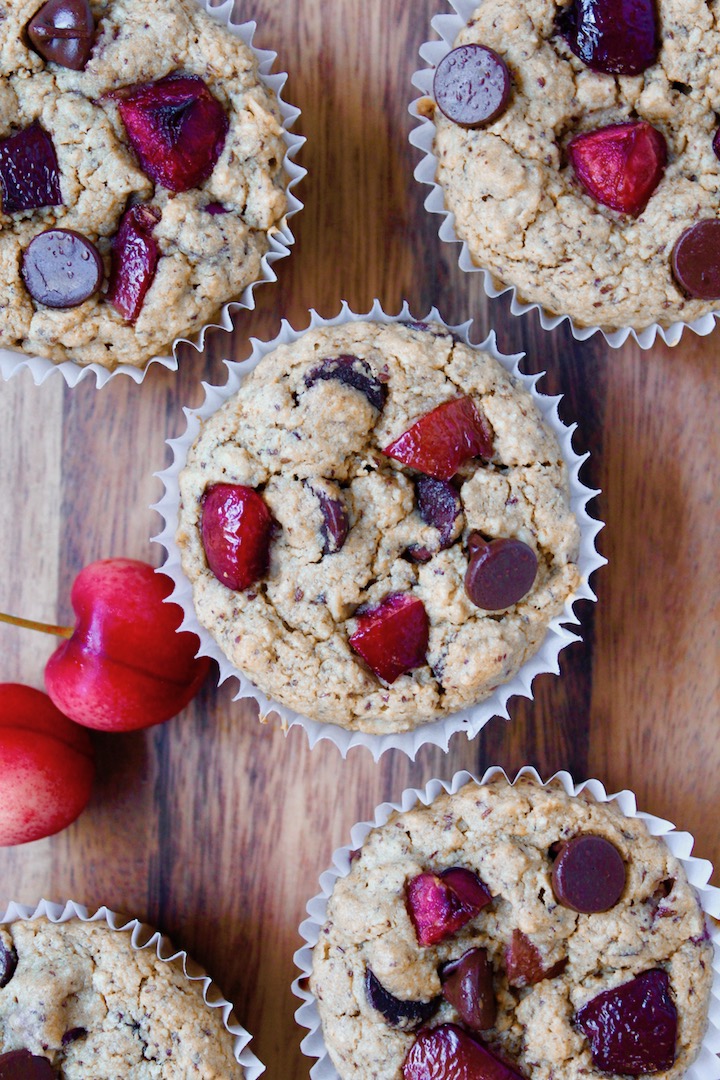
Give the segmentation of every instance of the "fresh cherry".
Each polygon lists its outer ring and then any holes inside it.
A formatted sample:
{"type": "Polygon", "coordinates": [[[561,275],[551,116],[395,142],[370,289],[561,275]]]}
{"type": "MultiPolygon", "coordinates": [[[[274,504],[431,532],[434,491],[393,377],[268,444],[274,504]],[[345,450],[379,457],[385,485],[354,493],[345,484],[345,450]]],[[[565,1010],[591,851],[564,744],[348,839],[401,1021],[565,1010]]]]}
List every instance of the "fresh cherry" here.
{"type": "Polygon", "coordinates": [[[28,292],[38,303],[51,308],[71,308],[80,305],[98,291],[103,281],[104,269],[101,257],[94,244],[84,236],[72,230],[58,229],[47,230],[35,236],[22,255],[21,274],[28,292]]]}
{"type": "Polygon", "coordinates": [[[492,435],[486,420],[478,411],[472,399],[466,396],[443,403],[424,416],[384,449],[385,454],[418,471],[440,480],[450,480],[464,462],[476,456],[490,458],[493,451],[492,435]]]}
{"type": "Polygon", "coordinates": [[[125,212],[112,245],[111,270],[106,298],[126,321],[133,323],[137,320],[147,293],[153,281],[160,255],[159,246],[151,234],[161,217],[160,211],[152,206],[137,204],[125,212]]]}
{"type": "Polygon", "coordinates": [[[409,915],[414,926],[419,943],[424,946],[434,945],[455,933],[478,914],[480,910],[492,901],[492,895],[477,875],[465,868],[453,867],[438,874],[426,871],[408,881],[406,888],[406,898],[409,915]]]}
{"type": "Polygon", "coordinates": [[[95,34],[95,24],[89,0],[48,0],[31,20],[27,28],[28,35],[34,48],[45,60],[73,70],[83,70],[92,50],[95,34]]]}
{"type": "Polygon", "coordinates": [[[600,72],[628,75],[638,75],[655,63],[659,49],[659,35],[655,0],[572,0],[570,6],[561,10],[557,28],[566,39],[572,51],[589,67],[600,72]]]}
{"type": "Polygon", "coordinates": [[[619,212],[635,216],[643,211],[663,176],[667,162],[667,148],[665,139],[661,132],[645,121],[632,121],[605,127],[578,135],[568,145],[568,155],[580,184],[597,202],[619,212]]]}
{"type": "Polygon", "coordinates": [[[490,123],[504,112],[509,102],[511,86],[510,74],[504,60],[493,50],[481,44],[466,44],[452,50],[437,64],[433,84],[433,95],[439,108],[449,120],[464,127],[473,128],[490,123]]]}
{"type": "Polygon", "coordinates": [[[674,1062],[677,1031],[677,1011],[671,997],[669,977],[663,969],[651,969],[626,982],[593,998],[576,1013],[575,1020],[589,1041],[594,1065],[605,1072],[635,1076],[670,1069],[674,1062]]]}
{"type": "Polygon", "coordinates": [[[493,984],[493,971],[486,948],[471,948],[459,958],[444,965],[440,973],[443,996],[455,1009],[463,1023],[472,1030],[480,1031],[489,1029],[494,1025],[496,1016],[496,1003],[493,984]]]}
{"type": "Polygon", "coordinates": [[[519,602],[532,588],[537,572],[538,560],[532,549],[517,538],[497,538],[487,542],[476,531],[468,537],[469,562],[465,577],[465,590],[469,598],[476,606],[485,610],[503,610],[519,602]]]}
{"type": "Polygon", "coordinates": [[[564,958],[548,968],[544,966],[540,952],[533,942],[520,930],[514,929],[505,953],[506,970],[508,982],[511,986],[520,987],[534,984],[543,980],[553,978],[561,974],[567,965],[567,958],[564,958]]]}
{"type": "Polygon", "coordinates": [[[58,1075],[47,1058],[40,1056],[32,1055],[27,1049],[17,1049],[0,1054],[0,1080],[57,1080],[58,1075]]]}
{"type": "Polygon", "coordinates": [[[427,614],[421,600],[407,594],[391,594],[376,607],[356,615],[357,628],[349,639],[349,644],[365,661],[375,674],[387,684],[391,684],[401,675],[425,664],[429,637],[429,624],[427,614]]]}
{"type": "Polygon", "coordinates": [[[404,1080],[523,1080],[522,1074],[496,1056],[479,1039],[454,1024],[444,1024],[435,1028],[421,1031],[405,1058],[402,1068],[404,1080]]]}
{"type": "MultiPolygon", "coordinates": [[[[87,731],[63,715],[45,693],[24,685],[5,683],[0,685],[0,825],[0,846],[11,846],[49,836],[65,828],[78,817],[89,801],[94,774],[93,748],[87,731]]],[[[0,987],[8,982],[15,964],[3,948],[0,960],[0,987]]]]}
{"type": "Polygon", "coordinates": [[[50,136],[37,121],[13,135],[0,141],[0,189],[3,213],[8,214],[62,204],[59,166],[53,142],[50,136]]]}
{"type": "Polygon", "coordinates": [[[156,82],[126,87],[111,95],[118,101],[118,107],[130,141],[144,171],[153,181],[174,192],[184,192],[198,186],[210,176],[222,152],[229,126],[228,118],[223,107],[199,76],[172,75],[156,82]]]}
{"type": "Polygon", "coordinates": [[[305,377],[305,385],[309,388],[319,381],[334,380],[357,390],[365,396],[371,405],[379,411],[383,409],[387,396],[387,387],[373,372],[367,361],[352,355],[341,355],[334,358],[325,359],[305,377]]]}
{"type": "Polygon", "coordinates": [[[201,506],[201,529],[202,541],[209,568],[218,580],[229,589],[239,591],[247,589],[267,573],[270,556],[270,543],[274,524],[270,511],[261,496],[250,487],[231,484],[217,484],[208,488],[203,496],[201,506]]]}
{"type": "Polygon", "coordinates": [[[708,218],[700,221],[684,230],[676,242],[671,257],[671,263],[673,275],[677,284],[683,293],[689,297],[708,301],[720,299],[720,219],[708,218]]]}
{"type": "Polygon", "coordinates": [[[373,1008],[380,1012],[390,1026],[406,1031],[413,1030],[431,1018],[437,1010],[440,1004],[441,998],[437,997],[429,1001],[401,1000],[392,995],[380,982],[369,967],[366,970],[365,988],[368,1001],[373,1008]]]}
{"type": "Polygon", "coordinates": [[[553,865],[552,886],[555,897],[564,906],[583,914],[597,913],[607,911],[617,904],[625,888],[626,874],[625,864],[617,848],[605,838],[594,834],[581,834],[563,844],[553,865]]]}

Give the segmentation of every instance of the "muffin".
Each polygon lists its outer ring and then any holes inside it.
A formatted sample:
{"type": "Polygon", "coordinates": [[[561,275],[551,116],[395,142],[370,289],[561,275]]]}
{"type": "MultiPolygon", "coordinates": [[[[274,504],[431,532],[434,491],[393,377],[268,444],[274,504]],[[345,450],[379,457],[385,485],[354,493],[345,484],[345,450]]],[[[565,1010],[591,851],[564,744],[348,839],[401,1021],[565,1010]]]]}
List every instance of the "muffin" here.
{"type": "Polygon", "coordinates": [[[168,960],[160,958],[160,950],[149,947],[158,937],[141,946],[137,944],[139,924],[115,930],[109,921],[72,918],[58,922],[41,916],[15,919],[0,926],[0,1076],[13,1066],[29,1070],[16,1074],[43,1078],[113,1080],[117,1077],[189,1080],[193,1075],[204,1080],[241,1080],[248,1076],[235,1053],[236,1038],[224,1021],[224,1008],[212,1007],[205,995],[209,979],[189,976],[181,953],[168,960]]]}
{"type": "Polygon", "coordinates": [[[433,119],[435,176],[458,238],[467,246],[469,267],[487,269],[498,287],[513,287],[520,304],[538,304],[552,316],[569,316],[578,330],[601,327],[608,334],[627,327],[638,333],[656,324],[665,330],[679,323],[701,325],[720,305],[720,261],[718,257],[720,170],[714,139],[720,105],[714,59],[720,50],[720,25],[704,0],[639,0],[634,6],[618,0],[521,0],[517,5],[487,0],[475,6],[455,0],[458,27],[472,13],[454,41],[454,51],[437,47],[435,76],[422,84],[429,94],[415,104],[420,115],[433,119]],[[483,107],[477,87],[477,64],[489,64],[496,86],[484,104],[491,118],[477,121],[483,107]],[[477,111],[463,113],[458,104],[463,77],[475,90],[477,111]]]}
{"type": "Polygon", "coordinates": [[[257,58],[241,37],[209,15],[199,0],[81,0],[69,5],[16,0],[0,23],[0,262],[2,266],[0,348],[60,363],[67,360],[113,370],[120,364],[143,368],[155,355],[171,352],[173,338],[197,331],[263,274],[262,261],[283,226],[288,205],[283,164],[286,153],[279,102],[259,76],[257,58]]]}
{"type": "Polygon", "coordinates": [[[323,723],[375,735],[402,732],[476,704],[513,676],[541,645],[550,624],[580,587],[578,522],[570,506],[567,471],[557,440],[527,389],[486,350],[466,344],[440,324],[358,321],[317,327],[271,350],[203,424],[179,476],[180,508],[176,540],[198,621],[233,665],[273,700],[323,723]]]}
{"type": "Polygon", "coordinates": [[[703,912],[681,862],[640,817],[625,814],[615,801],[597,801],[586,791],[556,781],[544,788],[526,774],[511,785],[498,774],[402,812],[392,811],[350,856],[348,872],[335,880],[313,949],[310,989],[317,1003],[325,1047],[341,1079],[372,1076],[380,1080],[417,1080],[426,1076],[492,1075],[510,1080],[654,1074],[667,1079],[685,1074],[699,1052],[707,1026],[712,983],[713,948],[703,912]]]}

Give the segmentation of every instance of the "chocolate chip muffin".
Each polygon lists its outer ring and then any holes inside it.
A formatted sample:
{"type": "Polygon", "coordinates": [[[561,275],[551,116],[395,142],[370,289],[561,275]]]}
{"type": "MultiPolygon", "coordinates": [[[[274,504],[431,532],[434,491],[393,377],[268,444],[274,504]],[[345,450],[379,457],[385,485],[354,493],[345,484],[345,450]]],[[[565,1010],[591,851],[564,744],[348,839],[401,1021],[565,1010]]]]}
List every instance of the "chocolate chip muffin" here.
{"type": "Polygon", "coordinates": [[[419,101],[419,113],[434,120],[436,176],[458,237],[466,243],[473,263],[489,271],[499,286],[514,286],[519,301],[541,305],[551,315],[569,315],[577,327],[642,328],[692,322],[720,307],[719,141],[716,133],[720,99],[715,71],[720,50],[720,26],[716,9],[702,0],[523,0],[481,0],[455,41],[455,48],[437,64],[433,94],[419,101]]]}
{"type": "Polygon", "coordinates": [[[51,359],[114,368],[120,363],[143,367],[152,356],[170,352],[173,338],[196,331],[262,274],[261,262],[287,211],[283,162],[285,151],[278,101],[260,80],[255,56],[240,38],[207,14],[199,0],[52,0],[16,0],[0,20],[0,240],[0,347],[51,359]]]}
{"type": "Polygon", "coordinates": [[[383,826],[373,829],[353,857],[347,876],[337,878],[313,955],[311,989],[317,1001],[325,1044],[340,1077],[397,1080],[474,1076],[537,1080],[653,1074],[664,1079],[682,1077],[698,1054],[708,1022],[713,951],[703,912],[681,864],[661,839],[651,835],[641,818],[625,816],[614,802],[595,802],[588,793],[570,797],[557,781],[545,788],[524,776],[512,786],[502,779],[480,785],[474,782],[405,813],[394,812],[383,826]]]}
{"type": "Polygon", "coordinates": [[[115,1080],[120,1077],[135,1080],[229,1080],[246,1076],[233,1051],[233,1037],[223,1024],[222,1009],[209,1007],[203,999],[202,982],[189,980],[178,961],[160,961],[153,948],[132,948],[129,931],[115,931],[103,922],[86,922],[76,919],[55,924],[42,917],[0,925],[0,1076],[35,1078],[39,1080],[115,1080]]]}
{"type": "Polygon", "coordinates": [[[579,525],[570,507],[566,469],[558,443],[529,394],[488,352],[462,343],[440,325],[357,322],[315,329],[269,353],[209,420],[189,452],[179,480],[181,501],[177,539],[198,619],[234,665],[272,698],[314,719],[373,734],[404,731],[482,700],[514,675],[543,642],[548,626],[578,589],[579,525]]]}

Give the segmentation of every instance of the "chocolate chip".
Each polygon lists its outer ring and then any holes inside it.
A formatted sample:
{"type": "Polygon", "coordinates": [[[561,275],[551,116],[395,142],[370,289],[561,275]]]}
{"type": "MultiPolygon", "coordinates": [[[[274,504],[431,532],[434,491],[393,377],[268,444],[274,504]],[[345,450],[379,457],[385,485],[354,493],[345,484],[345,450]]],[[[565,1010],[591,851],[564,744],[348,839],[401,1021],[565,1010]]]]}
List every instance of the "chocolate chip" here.
{"type": "Polygon", "coordinates": [[[0,1054],[0,1080],[57,1080],[57,1074],[46,1057],[33,1056],[27,1049],[19,1049],[0,1054]]]}
{"type": "Polygon", "coordinates": [[[456,521],[462,511],[462,505],[458,492],[450,482],[436,479],[427,475],[416,478],[415,490],[418,512],[424,522],[436,528],[440,534],[440,548],[446,548],[452,544],[456,534],[456,521]]]}
{"type": "Polygon", "coordinates": [[[23,254],[21,273],[27,290],[37,302],[52,308],[70,308],[80,304],[99,290],[103,277],[103,264],[97,249],[87,238],[72,230],[52,229],[35,236],[23,254]]]}
{"type": "Polygon", "coordinates": [[[506,64],[498,54],[488,47],[477,44],[467,44],[451,50],[439,63],[434,76],[433,93],[438,106],[448,119],[462,126],[471,128],[489,123],[498,117],[506,108],[510,97],[511,79],[506,64]]]}
{"type": "Polygon", "coordinates": [[[496,1014],[496,1004],[493,983],[493,970],[485,948],[473,948],[464,953],[459,959],[454,960],[443,966],[440,975],[443,996],[454,1007],[463,1023],[473,1030],[480,1031],[489,1029],[494,1025],[496,1014]]]}
{"type": "Polygon", "coordinates": [[[73,70],[83,70],[92,50],[95,34],[95,24],[88,0],[48,0],[28,24],[27,31],[33,47],[45,60],[73,70]]]}
{"type": "Polygon", "coordinates": [[[626,875],[625,863],[616,847],[603,837],[593,834],[582,834],[565,843],[553,865],[552,876],[552,887],[557,900],[564,906],[580,913],[587,914],[607,911],[616,905],[624,891],[626,875]]]}
{"type": "Polygon", "coordinates": [[[465,581],[465,590],[471,601],[480,608],[493,611],[508,608],[523,598],[531,589],[537,573],[537,557],[530,547],[516,538],[498,538],[486,543],[478,533],[472,533],[467,541],[470,555],[465,581]]]}
{"type": "Polygon", "coordinates": [[[0,940],[0,988],[5,987],[11,980],[15,972],[17,965],[17,955],[13,949],[8,947],[0,940]]]}
{"type": "Polygon", "coordinates": [[[317,381],[336,380],[361,392],[378,411],[382,411],[387,395],[387,387],[374,375],[370,366],[365,360],[351,355],[341,355],[337,357],[325,359],[305,377],[305,385],[310,389],[317,381]]]}
{"type": "Polygon", "coordinates": [[[671,255],[671,263],[673,275],[680,289],[689,297],[704,300],[720,300],[720,219],[711,218],[701,220],[684,231],[676,242],[671,255]]]}
{"type": "Polygon", "coordinates": [[[365,988],[367,1000],[371,1006],[379,1012],[390,1026],[406,1031],[411,1031],[427,1021],[438,1009],[441,999],[437,997],[427,1001],[401,1000],[392,995],[380,982],[369,967],[366,970],[365,988]]]}

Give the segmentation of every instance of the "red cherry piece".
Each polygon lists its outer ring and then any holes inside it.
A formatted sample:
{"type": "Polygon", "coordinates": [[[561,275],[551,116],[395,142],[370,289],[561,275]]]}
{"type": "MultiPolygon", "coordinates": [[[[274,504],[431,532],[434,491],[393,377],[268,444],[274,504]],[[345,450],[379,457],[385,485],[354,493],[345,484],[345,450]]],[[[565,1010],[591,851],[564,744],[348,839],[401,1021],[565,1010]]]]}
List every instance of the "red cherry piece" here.
{"type": "Polygon", "coordinates": [[[218,580],[229,589],[240,591],[247,589],[267,573],[270,555],[270,543],[273,526],[273,520],[270,511],[261,496],[250,487],[230,484],[217,484],[207,489],[202,500],[202,540],[209,567],[218,580]]]}
{"type": "Polygon", "coordinates": [[[170,76],[157,82],[132,86],[114,93],[131,144],[145,173],[155,182],[174,192],[183,192],[198,186],[210,176],[222,152],[229,125],[224,108],[199,76],[170,76]]]}
{"type": "Polygon", "coordinates": [[[427,614],[422,601],[407,594],[391,594],[377,607],[356,616],[357,628],[349,639],[349,644],[365,661],[375,674],[387,684],[391,684],[401,675],[425,664],[429,637],[429,624],[427,614]]]}
{"type": "MultiPolygon", "coordinates": [[[[78,817],[89,801],[94,773],[93,749],[87,732],[63,715],[45,694],[38,690],[18,684],[0,684],[0,777],[0,846],[11,846],[49,836],[65,828],[78,817]]],[[[5,950],[0,973],[0,985],[5,985],[14,972],[14,962],[9,964],[5,950]]]]}
{"type": "Polygon", "coordinates": [[[505,954],[506,970],[508,981],[511,986],[520,987],[534,984],[546,979],[553,978],[562,973],[567,965],[567,957],[548,968],[544,966],[540,952],[531,940],[521,931],[515,928],[505,954]]]}
{"type": "Polygon", "coordinates": [[[0,189],[3,213],[8,214],[62,204],[59,167],[53,141],[39,123],[35,122],[14,135],[0,141],[0,189]]]}
{"type": "Polygon", "coordinates": [[[492,896],[477,876],[464,868],[452,868],[440,875],[428,871],[424,872],[409,881],[406,886],[406,897],[408,909],[419,943],[424,946],[433,945],[449,937],[477,915],[482,908],[492,901],[492,896]]]}
{"type": "Polygon", "coordinates": [[[484,610],[503,610],[519,602],[532,588],[537,572],[537,557],[530,547],[516,538],[499,538],[486,542],[476,533],[472,533],[468,540],[470,555],[465,578],[465,590],[470,600],[478,607],[484,610]]]}
{"type": "Polygon", "coordinates": [[[576,136],[568,145],[568,155],[580,183],[588,194],[601,204],[620,212],[635,216],[642,212],[661,180],[667,163],[667,149],[665,139],[661,132],[645,121],[634,121],[627,123],[612,125],[576,136]]]}
{"type": "Polygon", "coordinates": [[[422,475],[416,480],[415,489],[418,512],[425,523],[437,528],[440,534],[440,548],[447,548],[453,541],[456,521],[462,511],[462,505],[459,494],[449,482],[422,475]]]}
{"type": "Polygon", "coordinates": [[[34,48],[45,60],[73,70],[83,70],[91,53],[95,35],[95,24],[89,0],[48,0],[31,20],[27,27],[27,33],[34,48]]]}
{"type": "Polygon", "coordinates": [[[639,975],[630,981],[596,996],[577,1012],[575,1019],[589,1041],[594,1065],[603,1071],[635,1076],[670,1069],[674,1062],[677,1030],[677,1011],[671,997],[669,978],[664,970],[652,969],[639,975]]]}
{"type": "Polygon", "coordinates": [[[305,385],[309,388],[319,381],[335,380],[359,391],[365,396],[371,405],[379,411],[383,409],[387,396],[387,387],[373,372],[371,367],[364,359],[351,355],[341,355],[337,357],[325,359],[305,377],[305,385]]]}
{"type": "Polygon", "coordinates": [[[405,432],[384,449],[385,454],[418,471],[440,480],[450,480],[464,462],[476,456],[490,458],[493,451],[492,434],[485,419],[478,411],[472,399],[466,396],[446,402],[423,416],[405,432]]]}
{"type": "Polygon", "coordinates": [[[427,1001],[400,1000],[386,990],[368,966],[366,970],[365,988],[368,1001],[373,1008],[380,1012],[390,1026],[406,1031],[413,1030],[431,1018],[437,1010],[441,1001],[440,996],[427,1001]]]}
{"type": "Polygon", "coordinates": [[[451,50],[438,64],[434,75],[433,94],[439,108],[449,120],[464,127],[473,128],[492,122],[506,109],[510,97],[511,81],[507,66],[502,58],[492,49],[480,44],[467,44],[451,50]]]}
{"type": "Polygon", "coordinates": [[[479,1039],[453,1024],[444,1024],[430,1030],[421,1031],[406,1057],[402,1066],[404,1080],[523,1080],[522,1074],[491,1052],[479,1039]]]}
{"type": "Polygon", "coordinates": [[[50,229],[35,236],[22,255],[21,273],[25,286],[30,294],[38,303],[51,308],[70,308],[78,306],[95,294],[99,289],[103,279],[104,269],[100,254],[90,240],[75,231],[63,229],[50,229]]]}
{"type": "Polygon", "coordinates": [[[32,1055],[27,1049],[19,1049],[0,1054],[0,1080],[57,1080],[58,1075],[46,1057],[32,1055]]]}
{"type": "Polygon", "coordinates": [[[589,914],[607,911],[616,905],[624,891],[626,875],[625,863],[616,847],[603,837],[593,834],[584,834],[573,838],[563,845],[553,865],[552,886],[555,896],[562,905],[580,913],[589,914]]]}
{"type": "Polygon", "coordinates": [[[493,984],[493,970],[485,948],[473,948],[464,953],[459,959],[450,962],[444,966],[440,974],[443,996],[454,1007],[463,1023],[472,1030],[479,1031],[486,1030],[494,1026],[496,1015],[496,1003],[493,984]]]}
{"type": "Polygon", "coordinates": [[[198,638],[189,632],[176,633],[183,619],[179,605],[164,602],[173,590],[172,580],[141,561],[117,558],[98,561],[84,568],[74,581],[71,598],[77,621],[72,637],[53,653],[45,669],[46,688],[56,706],[81,725],[102,730],[123,731],[143,728],[166,721],[185,707],[198,691],[207,674],[210,662],[207,657],[197,658],[198,638]]]}
{"type": "Polygon", "coordinates": [[[159,246],[152,236],[152,232],[161,217],[160,211],[155,207],[144,205],[135,205],[128,210],[122,218],[118,232],[113,241],[110,277],[106,298],[126,321],[133,323],[137,320],[147,293],[153,281],[160,255],[159,246]]]}
{"type": "Polygon", "coordinates": [[[655,63],[659,49],[658,23],[655,0],[575,0],[561,12],[558,24],[559,31],[566,39],[572,51],[590,68],[597,71],[626,75],[638,75],[655,63]]]}
{"type": "Polygon", "coordinates": [[[677,240],[672,253],[671,260],[672,271],[676,282],[683,293],[692,298],[704,300],[720,300],[720,219],[703,219],[684,231],[677,240]]]}

